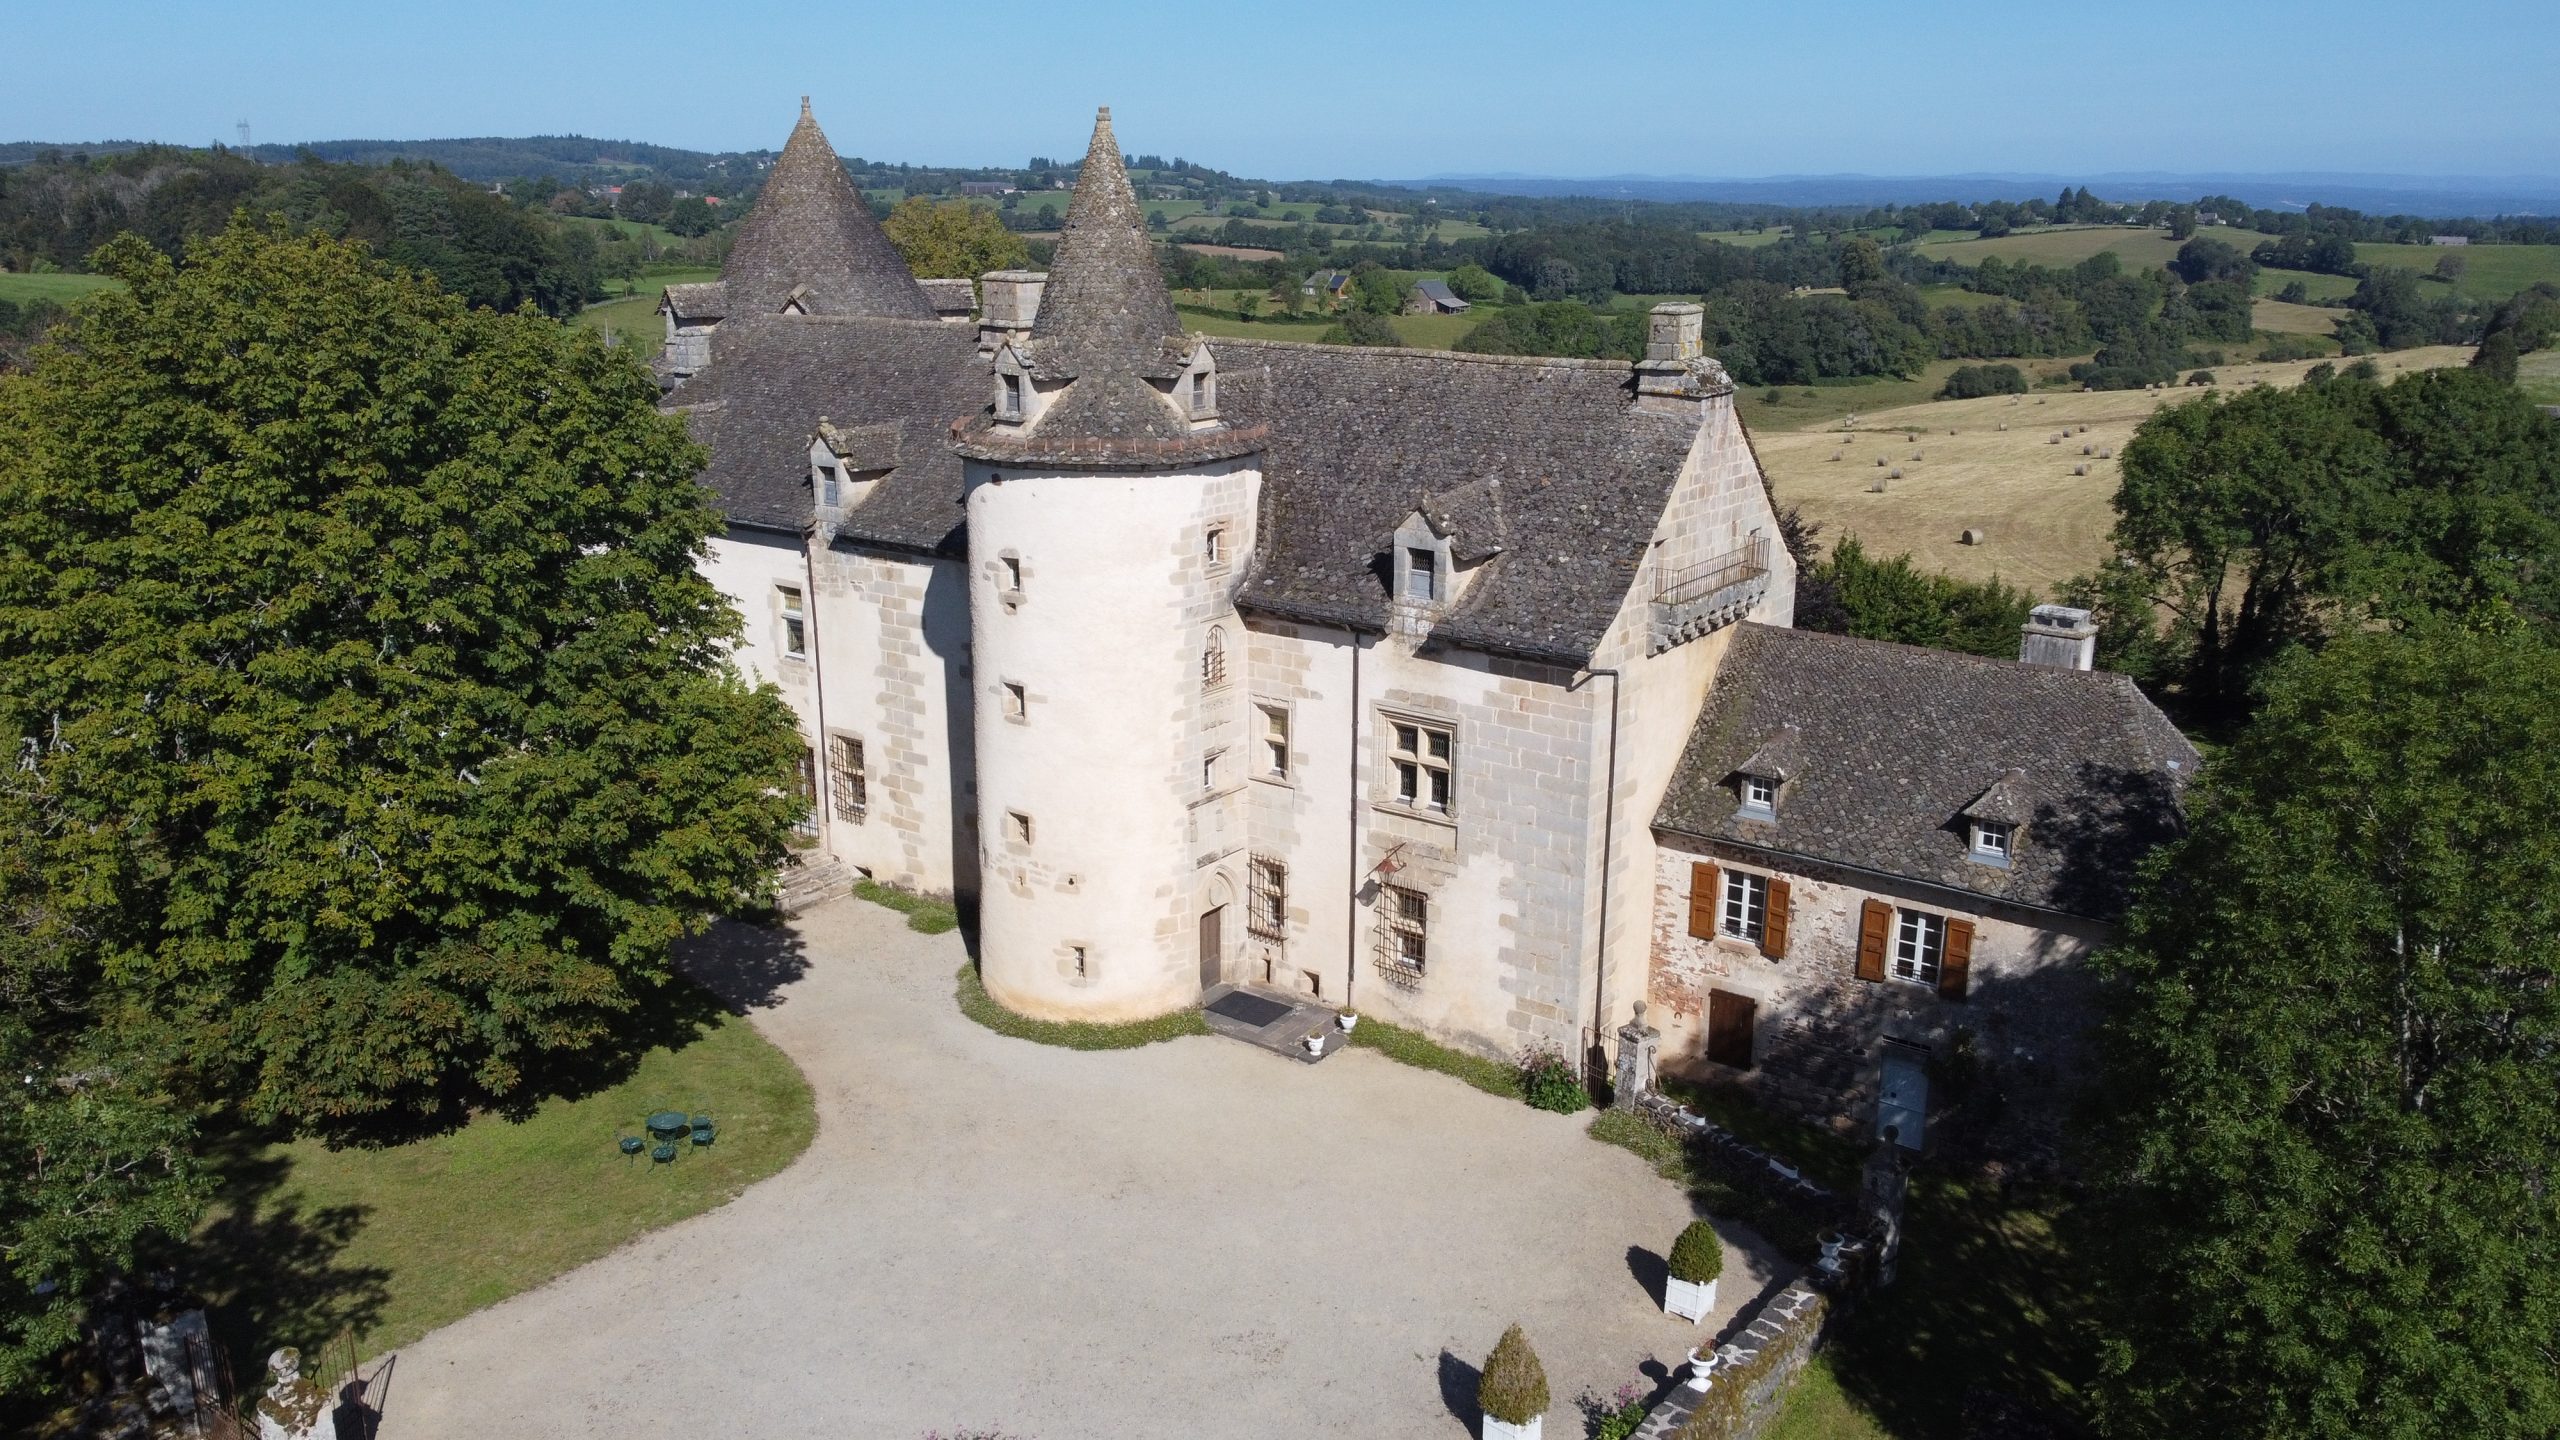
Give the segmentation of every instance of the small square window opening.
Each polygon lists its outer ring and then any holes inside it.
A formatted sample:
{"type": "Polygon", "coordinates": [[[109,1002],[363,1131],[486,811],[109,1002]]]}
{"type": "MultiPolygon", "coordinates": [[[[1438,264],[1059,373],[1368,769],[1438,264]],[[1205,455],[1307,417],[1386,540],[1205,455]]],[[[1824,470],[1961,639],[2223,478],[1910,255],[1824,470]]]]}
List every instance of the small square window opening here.
{"type": "Polygon", "coordinates": [[[1032,838],[1032,819],[1024,812],[1014,811],[1007,814],[1007,835],[1015,844],[1030,845],[1032,838]]]}
{"type": "Polygon", "coordinates": [[[1208,567],[1216,567],[1225,564],[1225,527],[1213,526],[1205,530],[1203,542],[1203,561],[1208,567]]]}
{"type": "Polygon", "coordinates": [[[1433,550],[1410,546],[1407,550],[1407,569],[1406,598],[1414,602],[1431,603],[1438,599],[1436,555],[1433,550]]]}
{"type": "Polygon", "coordinates": [[[1022,588],[1022,570],[1020,558],[1008,555],[1000,558],[1003,589],[1009,592],[1019,592],[1022,588]]]}
{"type": "Polygon", "coordinates": [[[1018,720],[1027,718],[1027,695],[1024,685],[1006,681],[1002,686],[1004,715],[1008,718],[1018,720]]]}

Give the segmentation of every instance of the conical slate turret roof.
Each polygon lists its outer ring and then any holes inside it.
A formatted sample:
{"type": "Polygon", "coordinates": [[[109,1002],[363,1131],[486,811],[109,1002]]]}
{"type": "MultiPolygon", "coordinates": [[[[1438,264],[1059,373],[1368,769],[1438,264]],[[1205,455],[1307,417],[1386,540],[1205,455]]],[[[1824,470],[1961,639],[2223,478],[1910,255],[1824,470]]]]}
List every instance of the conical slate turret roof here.
{"type": "Polygon", "coordinates": [[[1167,344],[1183,345],[1182,328],[1164,284],[1112,128],[1109,107],[1101,107],[1030,335],[1032,354],[1042,375],[1063,378],[1107,371],[1149,376],[1168,374],[1167,344]]]}
{"type": "Polygon", "coordinates": [[[742,223],[722,272],[729,316],[777,315],[795,298],[807,314],[936,320],[933,306],[847,176],[803,97],[799,120],[767,176],[756,206],[742,223]]]}

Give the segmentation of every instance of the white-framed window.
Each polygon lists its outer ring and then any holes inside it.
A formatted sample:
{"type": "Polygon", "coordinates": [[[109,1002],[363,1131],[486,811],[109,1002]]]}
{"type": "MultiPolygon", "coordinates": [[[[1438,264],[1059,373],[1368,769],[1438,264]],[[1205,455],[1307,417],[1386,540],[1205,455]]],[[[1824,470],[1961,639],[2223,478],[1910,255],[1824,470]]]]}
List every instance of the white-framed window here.
{"type": "Polygon", "coordinates": [[[1281,861],[1257,855],[1251,859],[1249,867],[1248,928],[1250,933],[1260,938],[1281,940],[1286,938],[1287,896],[1287,868],[1281,861]]]}
{"type": "Polygon", "coordinates": [[[1278,706],[1258,706],[1261,722],[1260,744],[1262,751],[1263,773],[1270,778],[1287,778],[1290,770],[1290,717],[1288,709],[1278,706]]]}
{"type": "Polygon", "coordinates": [[[1013,682],[1002,682],[1003,702],[1003,712],[1006,718],[1019,721],[1027,719],[1027,692],[1024,684],[1013,682]]]}
{"type": "Polygon", "coordinates": [[[1222,525],[1212,525],[1204,531],[1202,550],[1204,565],[1210,568],[1222,567],[1226,562],[1226,528],[1222,525]]]}
{"type": "Polygon", "coordinates": [[[1382,895],[1382,912],[1391,959],[1415,973],[1424,970],[1427,964],[1429,904],[1428,897],[1420,891],[1398,886],[1385,886],[1382,895]]]}
{"type": "Polygon", "coordinates": [[[852,823],[863,823],[867,817],[867,774],[864,741],[856,737],[835,735],[829,737],[830,781],[837,818],[852,823]]]}
{"type": "Polygon", "coordinates": [[[1209,631],[1202,649],[1200,666],[1201,682],[1204,690],[1213,689],[1224,684],[1227,677],[1224,633],[1222,629],[1213,626],[1209,631]]]}
{"type": "Polygon", "coordinates": [[[1454,736],[1452,730],[1415,721],[1391,721],[1391,757],[1395,779],[1395,798],[1399,804],[1445,814],[1451,809],[1454,762],[1454,736]]]}
{"type": "Polygon", "coordinates": [[[1898,911],[1891,971],[1893,978],[1935,986],[1939,981],[1946,937],[1945,917],[1932,913],[1905,909],[1898,911]]]}
{"type": "Polygon", "coordinates": [[[841,503],[841,472],[837,464],[821,462],[817,467],[820,484],[821,504],[828,507],[838,507],[841,503]]]}
{"type": "Polygon", "coordinates": [[[1769,776],[1744,775],[1741,782],[1741,810],[1746,815],[1766,817],[1773,815],[1778,788],[1778,782],[1769,776]]]}
{"type": "Polygon", "coordinates": [[[1975,822],[1972,827],[1971,857],[1978,862],[1998,866],[2007,866],[2012,858],[2014,839],[2014,827],[2008,824],[1995,822],[1975,822]]]}
{"type": "Polygon", "coordinates": [[[1436,551],[1423,547],[1407,547],[1405,596],[1408,600],[1421,603],[1433,603],[1438,599],[1439,589],[1436,551]]]}
{"type": "Polygon", "coordinates": [[[1008,373],[1001,375],[1001,394],[1000,401],[1002,417],[1009,420],[1019,420],[1023,413],[1023,382],[1021,376],[1008,373]]]}
{"type": "Polygon", "coordinates": [[[1747,940],[1758,946],[1765,941],[1767,929],[1768,880],[1766,876],[1727,868],[1724,872],[1719,927],[1722,934],[1747,940]]]}
{"type": "Polygon", "coordinates": [[[787,657],[804,659],[807,655],[807,628],[803,590],[793,586],[777,586],[777,605],[780,622],[781,651],[787,657]]]}

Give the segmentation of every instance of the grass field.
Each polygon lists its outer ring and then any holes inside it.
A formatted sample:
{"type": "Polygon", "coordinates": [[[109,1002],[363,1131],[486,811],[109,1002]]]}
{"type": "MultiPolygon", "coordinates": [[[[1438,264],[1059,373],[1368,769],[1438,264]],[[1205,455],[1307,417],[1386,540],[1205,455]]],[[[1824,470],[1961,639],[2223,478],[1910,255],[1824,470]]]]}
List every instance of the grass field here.
{"type": "Polygon", "coordinates": [[[2269,299],[2257,299],[2253,306],[2253,325],[2257,330],[2283,334],[2330,336],[2334,334],[2336,322],[2345,312],[2331,308],[2282,302],[2269,299]]]}
{"type": "MultiPolygon", "coordinates": [[[[1824,545],[1853,534],[1882,556],[1910,552],[1921,567],[1976,581],[1992,574],[2043,594],[2103,560],[2118,475],[2115,460],[2080,453],[2083,446],[2119,453],[2137,426],[2161,405],[2195,397],[2196,390],[2061,392],[1930,402],[1935,385],[1926,379],[1866,386],[1852,425],[1836,407],[1843,388],[1817,388],[1814,402],[1789,389],[1778,407],[1754,406],[1747,391],[1743,409],[1780,504],[1797,504],[1822,527],[1824,545]],[[1957,538],[1968,527],[1985,531],[1985,544],[1966,547],[1957,538]],[[1869,485],[1898,466],[1904,475],[1878,494],[1869,485]],[[2066,440],[2049,445],[2048,438],[2068,429],[2066,440]]],[[[2219,389],[2298,382],[2312,362],[2218,366],[2219,389]]],[[[2465,347],[2434,347],[2375,356],[2384,374],[2464,363],[2471,352],[2465,347]]]]}
{"type": "Polygon", "coordinates": [[[1761,231],[1697,231],[1698,238],[1746,248],[1755,248],[1771,244],[1788,237],[1788,233],[1774,226],[1761,231]]]}
{"type": "Polygon", "coordinates": [[[2532,399],[2541,404],[2560,404],[2560,351],[2547,349],[2523,356],[2519,363],[2518,386],[2532,399]]]}
{"type": "Polygon", "coordinates": [[[2321,273],[2267,268],[2258,272],[2254,289],[2255,294],[2262,297],[2271,297],[2291,283],[2300,282],[2312,301],[2345,300],[2353,294],[2358,283],[2355,278],[2321,273]]]}
{"type": "MultiPolygon", "coordinates": [[[[2166,230],[2113,226],[2035,228],[1987,240],[1978,238],[1925,240],[1914,248],[1927,257],[1974,265],[1995,254],[2006,263],[2027,262],[2054,267],[2071,266],[2106,250],[2115,252],[2129,271],[2167,265],[2183,242],[2172,239],[2166,230]]],[[[2230,227],[2210,227],[2197,232],[2245,252],[2269,237],[2254,231],[2230,227]]]]}
{"type": "Polygon", "coordinates": [[[13,302],[48,301],[65,304],[86,294],[114,286],[119,283],[106,277],[85,274],[0,272],[0,300],[13,302]]]}
{"type": "MultiPolygon", "coordinates": [[[[619,334],[625,343],[637,346],[644,357],[654,357],[664,345],[664,323],[656,310],[667,285],[717,280],[719,271],[707,268],[668,268],[654,270],[629,286],[633,293],[589,305],[572,319],[573,324],[619,334]]],[[[619,289],[624,282],[607,282],[619,289]]]]}
{"type": "MultiPolygon", "coordinates": [[[[2445,256],[2462,257],[2464,274],[2450,287],[2462,295],[2485,300],[2501,300],[2540,281],[2560,284],[2560,245],[2472,245],[2461,247],[2358,243],[2356,253],[2359,263],[2410,269],[2427,276],[2445,256]]],[[[2439,281],[2428,285],[2429,294],[2439,293],[2439,281]]]]}
{"type": "Polygon", "coordinates": [[[236,1156],[224,1167],[233,1189],[206,1229],[206,1253],[239,1268],[208,1283],[230,1354],[244,1364],[283,1343],[313,1351],[343,1328],[367,1356],[394,1350],[455,1319],[544,1282],[678,1220],[717,1207],[796,1158],[815,1134],[813,1098],[795,1066],[751,1027],[694,991],[706,1028],[681,1048],[649,1050],[628,1079],[577,1099],[552,1099],[521,1120],[486,1113],[451,1132],[388,1147],[331,1149],[314,1140],[260,1148],[236,1156]],[[659,1108],[711,1115],[717,1142],[705,1149],[684,1145],[672,1165],[619,1154],[617,1136],[642,1133],[643,1116],[659,1108]]]}
{"type": "MultiPolygon", "coordinates": [[[[1238,319],[1234,312],[1237,296],[1246,292],[1223,290],[1181,290],[1173,293],[1179,307],[1208,307],[1209,314],[1195,308],[1182,308],[1181,318],[1186,330],[1204,335],[1314,342],[1333,321],[1333,317],[1319,315],[1311,305],[1304,318],[1292,321],[1273,313],[1266,300],[1263,313],[1250,322],[1238,319]]],[[[1450,350],[1463,335],[1500,307],[1479,305],[1468,312],[1452,315],[1387,316],[1406,347],[1450,350]]],[[[1394,272],[1405,286],[1425,272],[1394,272]]]]}
{"type": "Polygon", "coordinates": [[[636,221],[590,217],[567,217],[572,224],[588,228],[598,232],[628,239],[645,236],[653,237],[660,247],[671,247],[686,244],[687,237],[679,236],[661,225],[640,223],[636,221]]]}

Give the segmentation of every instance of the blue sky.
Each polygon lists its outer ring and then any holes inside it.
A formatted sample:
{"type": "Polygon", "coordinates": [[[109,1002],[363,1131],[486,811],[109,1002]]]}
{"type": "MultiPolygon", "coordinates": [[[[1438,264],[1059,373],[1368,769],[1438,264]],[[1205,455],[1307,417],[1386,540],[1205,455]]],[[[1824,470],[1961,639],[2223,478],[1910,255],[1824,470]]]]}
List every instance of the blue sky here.
{"type": "Polygon", "coordinates": [[[805,91],[842,152],[930,163],[989,164],[1077,153],[1095,104],[1112,104],[1127,149],[1185,156],[1255,177],[1403,177],[1445,172],[1689,175],[2345,171],[2435,176],[2560,173],[2560,4],[2261,0],[2125,5],[1790,0],[1609,6],[1562,3],[1048,4],[867,3],[460,0],[410,4],[20,0],[9,9],[0,139],[228,139],[244,117],[259,141],[575,132],[713,150],[778,146],[805,91]]]}

